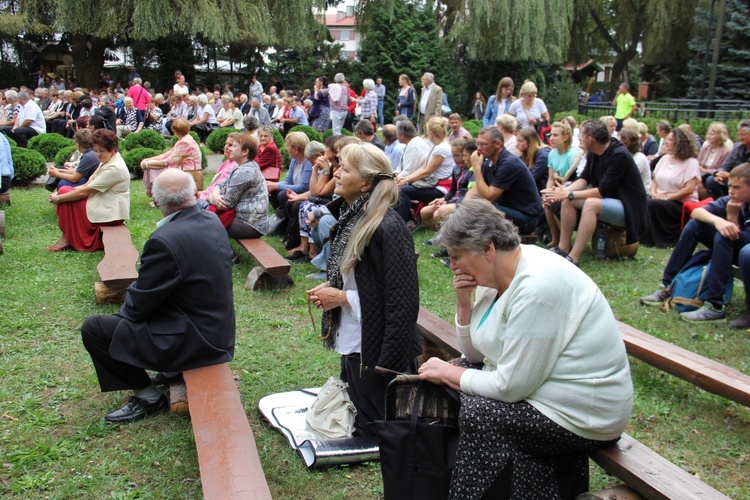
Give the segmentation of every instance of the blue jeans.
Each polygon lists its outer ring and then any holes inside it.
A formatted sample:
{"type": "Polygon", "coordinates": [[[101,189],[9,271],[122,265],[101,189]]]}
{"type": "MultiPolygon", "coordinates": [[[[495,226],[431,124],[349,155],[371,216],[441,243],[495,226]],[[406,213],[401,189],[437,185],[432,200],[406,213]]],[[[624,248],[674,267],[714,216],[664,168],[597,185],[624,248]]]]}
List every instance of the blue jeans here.
{"type": "Polygon", "coordinates": [[[713,197],[715,200],[723,196],[728,195],[728,186],[726,183],[722,184],[718,183],[715,179],[713,174],[706,179],[705,186],[711,197],[713,197]]]}
{"type": "Polygon", "coordinates": [[[378,100],[377,110],[378,120],[381,129],[384,125],[384,102],[383,98],[378,100]]]}
{"type": "Polygon", "coordinates": [[[711,250],[712,254],[711,266],[708,274],[707,300],[718,308],[722,307],[724,291],[733,278],[732,264],[737,261],[739,268],[746,294],[746,307],[750,307],[750,245],[750,232],[746,231],[740,232],[738,240],[731,240],[722,236],[713,225],[701,222],[694,219],[689,221],[683,230],[679,240],[672,253],[663,274],[663,284],[667,287],[692,256],[698,243],[702,243],[711,250]]]}
{"type": "Polygon", "coordinates": [[[310,234],[317,248],[320,249],[319,253],[312,259],[311,263],[318,269],[323,271],[327,271],[327,263],[330,252],[330,231],[332,227],[337,221],[333,216],[329,214],[322,217],[319,221],[317,227],[311,228],[310,234]]]}
{"type": "Polygon", "coordinates": [[[533,233],[537,226],[540,220],[540,215],[530,216],[513,209],[494,203],[493,204],[499,211],[503,212],[507,219],[511,221],[518,229],[520,235],[525,235],[533,233]]]}

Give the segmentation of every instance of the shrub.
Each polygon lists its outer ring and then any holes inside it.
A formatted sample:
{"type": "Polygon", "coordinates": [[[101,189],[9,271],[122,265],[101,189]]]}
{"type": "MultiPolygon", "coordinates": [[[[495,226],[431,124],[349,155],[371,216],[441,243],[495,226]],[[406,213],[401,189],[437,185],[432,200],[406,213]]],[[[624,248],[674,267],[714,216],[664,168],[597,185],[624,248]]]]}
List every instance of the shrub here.
{"type": "Polygon", "coordinates": [[[122,152],[122,156],[127,166],[129,171],[137,177],[142,177],[142,171],[140,167],[142,160],[161,154],[162,150],[151,149],[149,148],[138,147],[133,149],[122,152]]]}
{"type": "Polygon", "coordinates": [[[233,127],[225,127],[214,130],[210,133],[205,142],[205,146],[211,151],[215,153],[223,153],[224,148],[227,137],[232,133],[241,132],[233,127]]]}
{"type": "MultiPolygon", "coordinates": [[[[190,131],[189,134],[195,141],[199,145],[201,141],[199,136],[198,135],[195,131],[190,131]]],[[[173,136],[170,142],[170,147],[175,145],[174,144],[177,142],[178,138],[175,134],[175,136],[173,136]]]]}
{"type": "Polygon", "coordinates": [[[273,139],[279,150],[281,151],[282,148],[285,148],[285,141],[283,136],[279,130],[278,129],[274,129],[273,135],[273,139]]]}
{"type": "Polygon", "coordinates": [[[481,121],[477,124],[478,120],[468,120],[470,121],[463,122],[462,125],[475,139],[478,135],[479,131],[482,127],[481,121]]]}
{"type": "Polygon", "coordinates": [[[71,155],[77,150],[77,146],[73,145],[64,148],[59,151],[55,156],[54,161],[54,165],[57,167],[61,166],[70,159],[71,155]]]}
{"type": "Polygon", "coordinates": [[[205,146],[200,146],[201,156],[201,167],[204,171],[207,167],[208,165],[208,161],[207,158],[210,153],[207,147],[205,146]]]}
{"type": "Polygon", "coordinates": [[[47,169],[46,165],[46,161],[43,155],[35,150],[17,147],[11,148],[11,155],[13,160],[15,173],[13,182],[19,186],[27,186],[38,177],[46,173],[47,169]]]}
{"type": "Polygon", "coordinates": [[[39,152],[45,159],[45,161],[54,161],[56,155],[60,150],[73,144],[73,141],[57,133],[46,133],[44,134],[40,134],[31,138],[28,143],[28,149],[29,149],[39,152]]]}
{"type": "Polygon", "coordinates": [[[163,136],[154,130],[149,129],[145,129],[136,133],[132,133],[127,135],[122,142],[121,147],[121,152],[128,151],[140,148],[146,148],[156,150],[162,152],[166,147],[166,142],[163,136]]]}
{"type": "Polygon", "coordinates": [[[311,141],[323,142],[323,138],[321,134],[311,126],[299,125],[292,127],[289,132],[301,132],[305,134],[309,139],[311,141]]]}
{"type": "MultiPolygon", "coordinates": [[[[324,139],[320,142],[325,142],[326,139],[332,135],[333,135],[333,130],[331,129],[327,129],[322,135],[322,139],[324,139]]],[[[341,134],[343,136],[353,136],[352,132],[346,129],[342,129],[341,134]]]]}
{"type": "Polygon", "coordinates": [[[7,141],[8,140],[10,147],[17,147],[17,144],[15,140],[11,138],[6,136],[7,141]]]}

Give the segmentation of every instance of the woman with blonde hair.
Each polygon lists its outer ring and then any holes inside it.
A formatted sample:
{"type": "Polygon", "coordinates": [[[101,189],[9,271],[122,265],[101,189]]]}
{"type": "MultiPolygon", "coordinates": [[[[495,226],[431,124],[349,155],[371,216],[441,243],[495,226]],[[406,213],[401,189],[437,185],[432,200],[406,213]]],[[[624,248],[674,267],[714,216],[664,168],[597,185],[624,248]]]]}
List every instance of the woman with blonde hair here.
{"type": "Polygon", "coordinates": [[[437,117],[431,117],[425,125],[425,133],[424,137],[430,147],[427,162],[408,175],[398,179],[398,186],[400,188],[397,209],[404,221],[410,221],[411,201],[414,200],[426,204],[439,197],[443,197],[450,187],[450,180],[455,164],[450,145],[447,140],[447,131],[444,119],[437,117]]]}
{"type": "Polygon", "coordinates": [[[733,144],[731,140],[728,140],[728,130],[725,124],[721,122],[712,122],[706,131],[706,140],[702,146],[698,158],[698,162],[700,166],[702,178],[704,183],[706,178],[714,174],[720,165],[721,166],[729,155],[733,144]]]}
{"type": "Polygon", "coordinates": [[[398,191],[387,156],[375,145],[362,143],[346,145],[340,152],[340,167],[335,174],[335,193],[339,198],[327,206],[338,220],[332,231],[331,251],[327,268],[328,281],[307,291],[308,299],[316,308],[323,309],[322,328],[325,345],[341,354],[341,379],[348,383],[349,394],[356,409],[355,435],[373,435],[368,423],[385,418],[385,390],[396,373],[413,373],[415,359],[421,351],[416,325],[419,305],[419,289],[412,235],[398,214],[391,208],[398,198],[398,191]]]}
{"type": "Polygon", "coordinates": [[[522,85],[519,95],[519,99],[511,104],[508,109],[507,113],[515,117],[520,123],[522,128],[529,127],[537,127],[543,120],[550,121],[550,115],[544,102],[540,99],[536,97],[538,92],[536,85],[532,82],[527,82],[522,85]]]}
{"type": "MultiPolygon", "coordinates": [[[[583,156],[583,151],[576,147],[572,147],[573,134],[568,122],[564,120],[553,123],[551,128],[550,141],[553,148],[550,152],[548,158],[548,178],[545,188],[551,189],[557,186],[563,186],[575,177],[576,169],[583,156]]],[[[560,237],[560,229],[552,207],[545,205],[545,216],[551,235],[550,248],[558,246],[560,237]]]]}
{"type": "Polygon", "coordinates": [[[516,134],[518,130],[518,123],[517,119],[510,115],[504,114],[497,117],[495,123],[502,133],[504,140],[504,148],[516,156],[520,156],[521,154],[517,147],[517,139],[516,134]]]}
{"type": "Polygon", "coordinates": [[[538,190],[542,189],[547,186],[548,172],[548,156],[551,149],[540,141],[539,136],[533,128],[528,127],[519,131],[516,137],[516,147],[519,152],[520,158],[527,166],[531,172],[538,190]]]}

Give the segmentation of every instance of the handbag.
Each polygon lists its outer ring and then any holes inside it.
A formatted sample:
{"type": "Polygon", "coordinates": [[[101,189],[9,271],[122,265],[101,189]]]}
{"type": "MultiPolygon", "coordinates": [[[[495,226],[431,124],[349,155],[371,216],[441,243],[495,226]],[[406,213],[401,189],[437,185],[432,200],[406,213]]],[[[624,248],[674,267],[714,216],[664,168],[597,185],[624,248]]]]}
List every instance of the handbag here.
{"type": "Polygon", "coordinates": [[[447,498],[459,439],[458,419],[460,407],[460,402],[457,392],[446,387],[419,380],[417,376],[399,375],[389,384],[386,394],[386,410],[385,419],[371,424],[378,437],[385,499],[423,499],[435,500],[447,498]]]}
{"type": "Polygon", "coordinates": [[[330,377],[320,390],[315,400],[306,411],[305,418],[307,427],[330,439],[346,438],[352,436],[354,428],[355,418],[357,411],[348,394],[348,385],[337,377],[330,377]]]}
{"type": "Polygon", "coordinates": [[[229,227],[233,221],[236,215],[236,212],[234,208],[223,210],[218,209],[215,205],[209,205],[207,209],[209,211],[216,213],[220,221],[225,229],[229,227]]]}
{"type": "Polygon", "coordinates": [[[48,191],[53,192],[57,189],[60,179],[60,178],[52,176],[49,176],[45,183],[45,187],[48,191]]]}
{"type": "Polygon", "coordinates": [[[201,169],[195,169],[191,170],[182,170],[191,175],[195,181],[196,187],[198,191],[202,191],[204,188],[204,182],[203,173],[201,169]]]}

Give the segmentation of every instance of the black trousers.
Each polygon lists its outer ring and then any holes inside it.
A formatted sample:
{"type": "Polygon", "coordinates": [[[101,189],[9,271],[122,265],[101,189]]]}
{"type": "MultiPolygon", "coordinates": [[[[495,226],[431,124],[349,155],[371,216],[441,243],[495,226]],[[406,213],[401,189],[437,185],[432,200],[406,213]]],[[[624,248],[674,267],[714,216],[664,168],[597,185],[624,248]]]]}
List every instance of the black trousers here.
{"type": "Polygon", "coordinates": [[[355,435],[364,436],[376,435],[370,428],[370,422],[377,420],[383,420],[385,416],[385,396],[388,385],[395,375],[377,373],[371,369],[363,370],[361,366],[361,359],[360,354],[341,355],[341,367],[340,378],[348,384],[348,391],[351,400],[357,410],[357,414],[355,418],[355,435]]]}
{"type": "Polygon", "coordinates": [[[121,318],[115,315],[95,315],[87,318],[81,328],[82,342],[92,358],[102,392],[133,389],[138,390],[148,387],[151,383],[149,376],[144,369],[114,359],[110,354],[110,345],[116,328],[121,318]]]}

